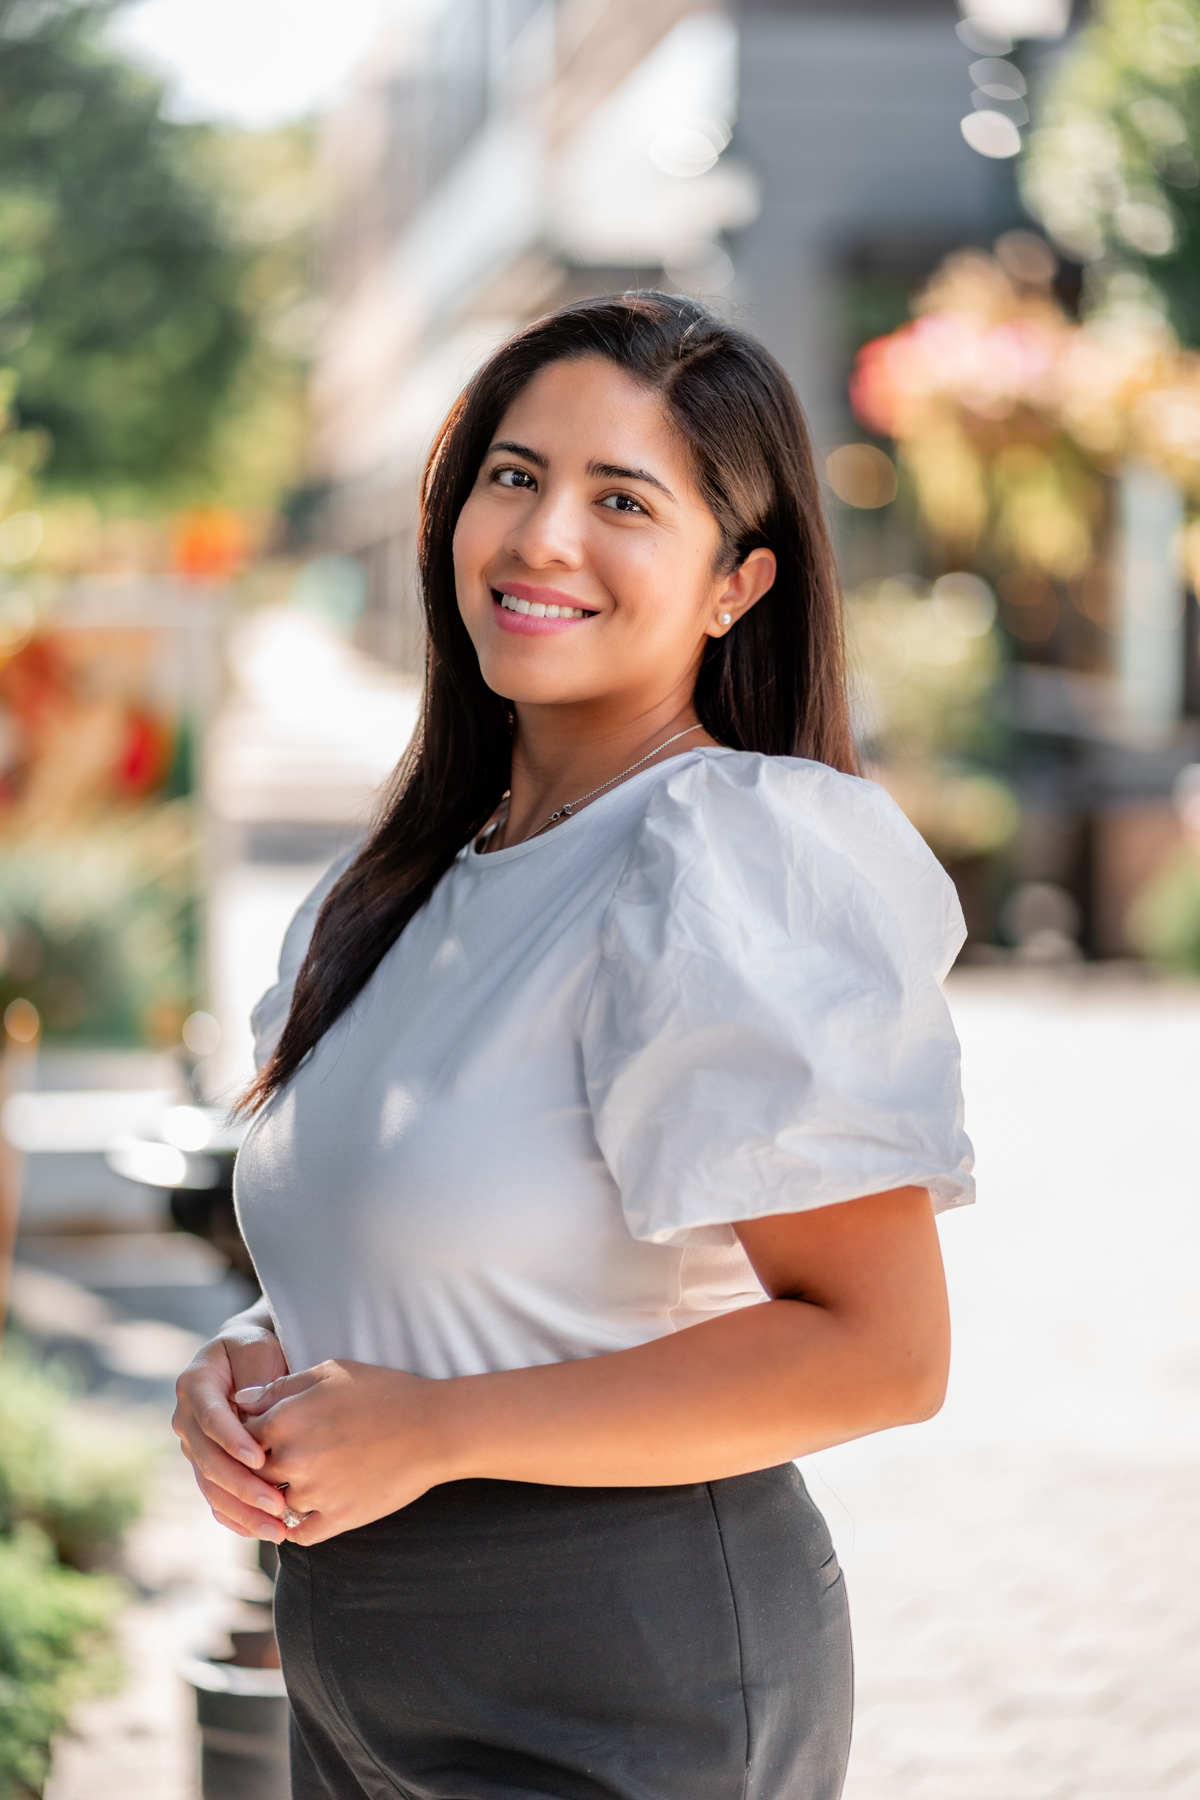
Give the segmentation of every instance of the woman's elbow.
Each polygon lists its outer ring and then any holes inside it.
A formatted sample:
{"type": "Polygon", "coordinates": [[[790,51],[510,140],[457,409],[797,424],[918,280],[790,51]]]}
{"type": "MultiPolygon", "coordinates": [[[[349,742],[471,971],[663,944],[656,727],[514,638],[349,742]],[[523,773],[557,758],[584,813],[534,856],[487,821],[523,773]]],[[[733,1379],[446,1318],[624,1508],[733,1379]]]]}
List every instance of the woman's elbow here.
{"type": "Polygon", "coordinates": [[[899,1425],[925,1422],[937,1415],[945,1401],[949,1377],[950,1353],[948,1332],[946,1338],[916,1347],[907,1344],[900,1353],[889,1358],[889,1378],[890,1399],[897,1415],[890,1423],[899,1425]]]}
{"type": "Polygon", "coordinates": [[[945,1401],[948,1383],[948,1366],[943,1372],[924,1377],[921,1381],[913,1383],[909,1408],[902,1422],[914,1424],[928,1421],[940,1413],[945,1401]]]}

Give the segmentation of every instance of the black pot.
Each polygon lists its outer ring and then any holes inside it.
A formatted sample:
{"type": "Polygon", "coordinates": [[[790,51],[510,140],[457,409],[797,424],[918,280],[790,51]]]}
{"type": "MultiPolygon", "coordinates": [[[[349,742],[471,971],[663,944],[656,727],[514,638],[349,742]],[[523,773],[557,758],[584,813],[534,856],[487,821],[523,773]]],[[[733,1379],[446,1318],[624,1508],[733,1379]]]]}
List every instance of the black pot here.
{"type": "Polygon", "coordinates": [[[186,1658],[181,1671],[195,1692],[201,1747],[201,1792],[204,1800],[290,1800],[288,1749],[288,1705],[280,1669],[240,1667],[203,1658],[186,1658]]]}

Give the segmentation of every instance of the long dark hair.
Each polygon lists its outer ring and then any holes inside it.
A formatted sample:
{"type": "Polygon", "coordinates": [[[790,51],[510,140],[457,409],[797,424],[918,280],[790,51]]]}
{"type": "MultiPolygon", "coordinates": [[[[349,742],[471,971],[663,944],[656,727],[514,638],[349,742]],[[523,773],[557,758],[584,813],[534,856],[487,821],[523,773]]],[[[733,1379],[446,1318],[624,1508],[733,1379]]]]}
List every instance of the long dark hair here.
{"type": "Polygon", "coordinates": [[[717,742],[736,749],[808,757],[848,772],[857,768],[845,692],[839,585],[805,421],[788,378],[763,346],[692,299],[649,292],[578,302],[554,312],[518,332],[492,355],[458,398],[433,445],[422,483],[419,567],[428,643],[422,722],[392,781],[371,835],[321,907],[279,1046],[241,1103],[251,1113],[282,1087],[356,996],[462,848],[485,825],[510,783],[512,716],[508,702],[487,687],[457,604],[452,557],[455,526],[503,414],[534,376],[552,362],[599,354],[656,392],[689,448],[700,489],[720,528],[725,567],[732,571],[754,547],[767,546],[778,558],[775,585],[725,636],[708,640],[693,699],[700,722],[717,742]]]}

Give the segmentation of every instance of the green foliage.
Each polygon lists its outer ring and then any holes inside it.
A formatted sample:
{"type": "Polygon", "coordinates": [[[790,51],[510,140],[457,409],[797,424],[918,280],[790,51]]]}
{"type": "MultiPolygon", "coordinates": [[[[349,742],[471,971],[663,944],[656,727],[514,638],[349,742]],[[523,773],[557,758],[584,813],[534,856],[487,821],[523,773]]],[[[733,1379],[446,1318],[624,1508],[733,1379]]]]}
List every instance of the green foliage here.
{"type": "Polygon", "coordinates": [[[107,1575],[87,1575],[56,1565],[49,1542],[32,1526],[24,1526],[11,1538],[0,1541],[0,1800],[30,1800],[41,1794],[49,1767],[51,1742],[80,1698],[114,1684],[118,1669],[111,1651],[111,1626],[125,1595],[121,1584],[107,1575]]]}
{"type": "Polygon", "coordinates": [[[1200,975],[1200,856],[1188,845],[1171,856],[1138,894],[1127,922],[1131,941],[1145,957],[1165,968],[1192,975],[1200,975]]]}
{"type": "MultiPolygon", "coordinates": [[[[36,7],[27,0],[0,0],[0,365],[13,372],[23,462],[41,464],[41,480],[49,488],[172,499],[205,491],[213,480],[226,408],[246,409],[245,365],[254,359],[264,298],[258,245],[236,228],[221,165],[222,133],[163,119],[160,84],[122,58],[102,37],[115,0],[62,0],[36,7]]],[[[280,375],[259,356],[254,391],[280,375]]]]}
{"type": "Polygon", "coordinates": [[[304,478],[307,437],[307,360],[321,322],[322,308],[314,293],[315,134],[308,126],[297,124],[262,132],[228,130],[210,133],[196,147],[196,171],[220,202],[224,232],[246,262],[238,297],[254,327],[246,355],[219,411],[213,434],[210,477],[203,497],[231,506],[272,508],[304,478]]]}
{"type": "Polygon", "coordinates": [[[847,597],[847,626],[850,666],[862,716],[860,732],[870,746],[884,755],[963,757],[987,752],[994,731],[989,703],[1004,667],[1000,642],[990,623],[995,611],[985,584],[968,574],[948,577],[937,588],[952,587],[948,596],[913,578],[893,578],[865,586],[847,597]],[[965,605],[951,584],[965,584],[965,605]]]}
{"type": "Polygon", "coordinates": [[[0,1800],[32,1800],[41,1793],[49,1767],[51,1743],[80,1699],[116,1683],[120,1672],[112,1647],[112,1625],[128,1594],[123,1582],[91,1566],[112,1558],[125,1528],[139,1512],[151,1456],[141,1435],[71,1398],[65,1383],[33,1364],[10,1339],[0,1362],[0,1800]]]}
{"type": "Polygon", "coordinates": [[[132,1429],[73,1401],[63,1381],[32,1363],[9,1344],[0,1363],[0,1541],[27,1524],[37,1526],[51,1544],[59,1562],[81,1571],[112,1559],[127,1526],[139,1515],[151,1458],[144,1438],[132,1429]]]}
{"type": "Polygon", "coordinates": [[[37,1006],[47,1039],[132,1044],[176,1041],[183,1020],[194,1005],[196,919],[194,849],[190,809],[184,800],[130,818],[120,816],[73,831],[32,834],[8,840],[0,864],[0,928],[5,942],[0,964],[0,1011],[19,996],[37,1006]]]}
{"type": "Polygon", "coordinates": [[[1092,14],[1035,102],[1035,125],[1021,173],[1025,202],[1059,244],[1082,262],[1094,264],[1111,257],[1150,276],[1166,302],[1175,328],[1184,342],[1200,346],[1200,0],[1095,0],[1092,14]]]}
{"type": "Polygon", "coordinates": [[[848,653],[859,735],[875,778],[881,781],[943,862],[955,862],[996,852],[1013,837],[1019,821],[1018,801],[1006,785],[980,765],[996,747],[993,696],[1004,665],[990,591],[979,578],[961,573],[944,577],[931,589],[914,579],[889,579],[860,589],[847,598],[848,653]]]}

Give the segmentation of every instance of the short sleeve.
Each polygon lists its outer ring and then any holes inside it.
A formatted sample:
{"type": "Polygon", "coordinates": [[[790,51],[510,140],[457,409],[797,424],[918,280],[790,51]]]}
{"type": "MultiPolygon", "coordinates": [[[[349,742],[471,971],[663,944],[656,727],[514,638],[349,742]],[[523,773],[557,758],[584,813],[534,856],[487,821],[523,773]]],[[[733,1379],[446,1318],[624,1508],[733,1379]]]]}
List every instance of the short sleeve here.
{"type": "Polygon", "coordinates": [[[251,1013],[255,1068],[261,1071],[275,1050],[290,1012],[294,984],[305,958],[320,909],[329,892],[357,854],[357,848],[334,862],[300,906],[288,927],[281,946],[277,981],[261,998],[251,1013]]]}
{"type": "Polygon", "coordinates": [[[600,960],[583,1022],[583,1061],[599,1146],[620,1191],[629,1227],[636,1238],[665,1243],[694,1228],[819,1207],[910,1184],[927,1187],[938,1211],[973,1199],[972,1151],[963,1129],[958,1043],[940,985],[966,936],[954,888],[922,840],[881,788],[816,763],[730,751],[689,762],[656,788],[604,921],[600,960]]]}

